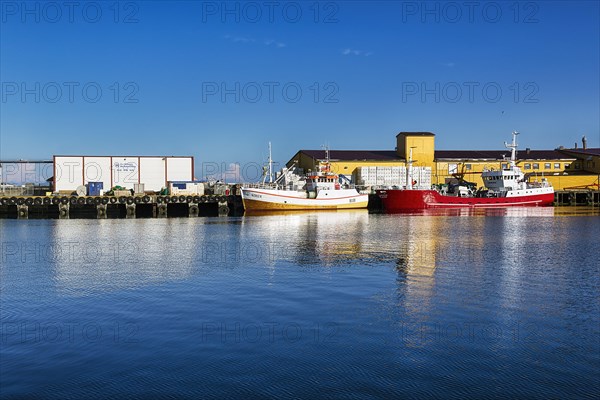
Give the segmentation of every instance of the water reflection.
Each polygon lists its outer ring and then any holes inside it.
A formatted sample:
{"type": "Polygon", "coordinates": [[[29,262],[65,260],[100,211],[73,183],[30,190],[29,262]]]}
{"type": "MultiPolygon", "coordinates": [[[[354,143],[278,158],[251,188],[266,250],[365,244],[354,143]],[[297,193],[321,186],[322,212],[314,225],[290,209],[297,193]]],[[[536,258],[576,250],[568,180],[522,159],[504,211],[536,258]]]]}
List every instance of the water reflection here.
{"type": "Polygon", "coordinates": [[[2,300],[2,393],[9,398],[49,397],[64,398],[121,397],[145,397],[152,391],[158,397],[226,397],[229,389],[237,388],[236,394],[260,393],[264,398],[334,393],[334,397],[352,397],[359,393],[374,393],[374,397],[393,398],[408,390],[417,397],[446,397],[585,398],[597,393],[599,287],[596,247],[600,231],[597,217],[561,218],[542,216],[380,215],[357,212],[301,213],[253,217],[139,220],[0,221],[3,242],[0,281],[2,300]],[[132,343],[127,335],[114,336],[114,326],[136,326],[132,343]],[[253,335],[255,326],[278,326],[276,334],[253,335]],[[102,328],[101,338],[82,334],[86,326],[102,328]],[[285,327],[301,327],[303,336],[296,339],[285,327]],[[53,334],[56,325],[64,329],[58,341],[53,334]],[[77,335],[67,336],[69,326],[77,327],[77,335]],[[299,389],[291,393],[290,381],[299,389]]]}
{"type": "Polygon", "coordinates": [[[474,208],[458,207],[456,208],[446,208],[400,211],[392,214],[397,215],[434,216],[469,217],[476,216],[499,217],[551,217],[555,215],[575,215],[592,214],[598,211],[591,208],[586,208],[586,210],[580,210],[576,207],[518,207],[496,208],[474,208]]]}
{"type": "Polygon", "coordinates": [[[266,215],[246,214],[243,219],[241,237],[245,240],[262,240],[272,251],[272,260],[284,260],[302,265],[317,265],[327,267],[333,266],[342,262],[360,257],[363,250],[363,244],[367,242],[364,235],[368,235],[369,214],[367,210],[346,210],[330,212],[281,212],[276,214],[270,213],[266,215]]]}
{"type": "MultiPolygon", "coordinates": [[[[396,291],[397,305],[394,313],[399,313],[396,323],[403,327],[408,320],[413,324],[424,324],[429,320],[432,301],[435,291],[435,279],[438,254],[442,254],[446,251],[443,246],[438,240],[438,226],[441,222],[440,218],[420,217],[403,218],[400,231],[404,234],[398,237],[398,242],[396,269],[398,274],[396,291]]],[[[414,342],[415,337],[407,337],[406,346],[412,346],[421,345],[414,342]]]]}
{"type": "Polygon", "coordinates": [[[198,258],[196,247],[203,235],[202,225],[193,224],[193,220],[147,220],[130,221],[110,220],[83,220],[53,221],[53,228],[50,240],[48,253],[54,267],[54,281],[58,292],[68,295],[78,296],[122,289],[130,289],[152,284],[184,279],[190,276],[194,260],[198,258]]]}
{"type": "MultiPolygon", "coordinates": [[[[526,265],[530,256],[545,257],[541,242],[528,239],[532,218],[537,219],[536,224],[557,226],[554,216],[559,208],[537,208],[426,210],[425,215],[402,214],[388,215],[369,214],[365,209],[330,212],[288,212],[230,218],[109,220],[63,220],[34,222],[50,229],[40,244],[43,258],[52,268],[47,275],[60,293],[78,296],[189,279],[195,273],[203,273],[214,268],[236,268],[257,267],[264,268],[269,276],[274,277],[278,269],[290,265],[323,268],[353,265],[389,265],[396,269],[403,298],[412,297],[426,304],[435,287],[436,271],[443,266],[468,265],[474,278],[484,274],[483,266],[495,262],[504,274],[499,282],[506,302],[517,301],[519,293],[515,291],[519,282],[525,279],[526,265]],[[494,242],[485,241],[486,237],[495,237],[494,242]]],[[[552,245],[565,252],[565,244],[559,240],[552,245]]],[[[14,232],[22,232],[24,224],[16,224],[14,232]]],[[[567,212],[562,207],[560,215],[572,215],[573,211],[567,212]]]]}

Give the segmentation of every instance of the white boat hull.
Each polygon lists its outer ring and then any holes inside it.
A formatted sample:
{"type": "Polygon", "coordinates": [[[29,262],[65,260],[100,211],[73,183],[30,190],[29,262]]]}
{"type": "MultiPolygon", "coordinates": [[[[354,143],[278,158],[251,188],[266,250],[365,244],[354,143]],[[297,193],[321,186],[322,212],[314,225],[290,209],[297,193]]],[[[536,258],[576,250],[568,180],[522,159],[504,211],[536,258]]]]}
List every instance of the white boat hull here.
{"type": "Polygon", "coordinates": [[[359,193],[354,189],[320,190],[316,198],[308,198],[305,191],[298,191],[252,188],[242,188],[242,199],[244,204],[245,210],[315,210],[322,209],[326,210],[366,208],[368,204],[368,195],[359,193]]]}

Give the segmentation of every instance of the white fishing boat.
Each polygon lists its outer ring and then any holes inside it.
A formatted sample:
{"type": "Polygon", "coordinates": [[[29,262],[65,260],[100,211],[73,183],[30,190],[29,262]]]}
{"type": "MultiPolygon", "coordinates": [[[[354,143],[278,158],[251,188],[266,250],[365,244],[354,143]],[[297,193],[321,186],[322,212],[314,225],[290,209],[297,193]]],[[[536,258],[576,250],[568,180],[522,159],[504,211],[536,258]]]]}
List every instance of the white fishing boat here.
{"type": "Polygon", "coordinates": [[[242,186],[241,191],[242,200],[246,211],[291,210],[329,210],[366,208],[368,204],[368,194],[361,194],[350,183],[342,183],[340,177],[330,170],[329,152],[326,148],[326,161],[319,164],[316,172],[306,174],[302,179],[288,181],[284,179],[290,175],[285,171],[274,181],[272,181],[272,160],[269,154],[269,174],[271,181],[258,184],[247,184],[242,186]]]}

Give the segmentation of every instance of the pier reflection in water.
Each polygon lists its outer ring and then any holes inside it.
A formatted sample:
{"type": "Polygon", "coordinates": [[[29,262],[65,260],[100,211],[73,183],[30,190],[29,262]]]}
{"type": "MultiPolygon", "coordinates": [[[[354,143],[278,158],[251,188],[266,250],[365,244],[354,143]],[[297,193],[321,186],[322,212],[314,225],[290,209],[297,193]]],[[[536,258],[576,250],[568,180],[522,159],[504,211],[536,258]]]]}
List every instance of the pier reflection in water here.
{"type": "Polygon", "coordinates": [[[409,394],[415,397],[586,397],[598,393],[600,286],[597,251],[600,224],[597,215],[570,216],[550,209],[462,210],[393,215],[370,214],[363,210],[334,212],[251,215],[235,218],[140,220],[74,220],[0,221],[3,259],[0,269],[1,322],[0,387],[4,396],[63,398],[171,396],[186,397],[262,396],[267,397],[396,397],[409,394]]]}

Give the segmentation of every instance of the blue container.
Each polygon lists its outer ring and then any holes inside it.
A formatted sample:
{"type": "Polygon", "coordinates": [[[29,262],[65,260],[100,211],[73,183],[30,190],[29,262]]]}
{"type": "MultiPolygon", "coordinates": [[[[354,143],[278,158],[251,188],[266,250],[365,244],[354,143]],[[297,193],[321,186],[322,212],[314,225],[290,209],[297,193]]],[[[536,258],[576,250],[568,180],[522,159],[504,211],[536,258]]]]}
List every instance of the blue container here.
{"type": "Polygon", "coordinates": [[[100,191],[103,190],[103,182],[88,182],[87,189],[88,187],[88,196],[98,196],[100,195],[100,191]]]}

